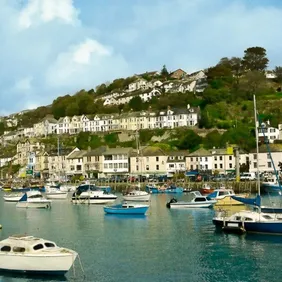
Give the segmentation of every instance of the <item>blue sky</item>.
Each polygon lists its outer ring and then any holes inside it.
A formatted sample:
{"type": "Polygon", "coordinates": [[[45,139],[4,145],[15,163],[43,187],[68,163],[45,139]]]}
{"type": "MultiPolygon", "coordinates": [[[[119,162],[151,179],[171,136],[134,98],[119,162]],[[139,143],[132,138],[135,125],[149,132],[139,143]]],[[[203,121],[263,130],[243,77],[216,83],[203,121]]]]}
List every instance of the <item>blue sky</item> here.
{"type": "Polygon", "coordinates": [[[81,89],[90,89],[104,82],[146,71],[159,70],[165,63],[169,71],[179,68],[192,72],[216,64],[222,56],[242,56],[245,49],[252,46],[266,47],[270,61],[270,68],[282,64],[282,42],[281,38],[282,22],[282,1],[270,0],[163,0],[20,0],[0,0],[0,36],[1,40],[0,55],[0,114],[4,115],[26,109],[49,104],[57,97],[68,93],[72,94],[81,89]]]}

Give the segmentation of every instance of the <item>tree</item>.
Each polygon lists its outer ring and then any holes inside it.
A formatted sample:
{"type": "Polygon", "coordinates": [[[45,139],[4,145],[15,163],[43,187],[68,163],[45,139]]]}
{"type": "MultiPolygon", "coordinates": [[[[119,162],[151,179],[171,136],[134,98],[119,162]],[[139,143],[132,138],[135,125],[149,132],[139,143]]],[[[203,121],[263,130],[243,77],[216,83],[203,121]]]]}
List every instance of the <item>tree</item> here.
{"type": "Polygon", "coordinates": [[[163,67],[161,71],[161,75],[163,78],[167,78],[169,75],[169,73],[166,67],[166,65],[163,65],[163,67]]]}
{"type": "Polygon", "coordinates": [[[177,145],[178,149],[184,150],[188,150],[187,149],[192,151],[196,149],[199,145],[200,143],[201,145],[202,138],[192,130],[187,130],[184,136],[180,138],[180,139],[177,145]]]}
{"type": "Polygon", "coordinates": [[[74,102],[72,103],[67,106],[65,111],[66,115],[66,116],[70,116],[79,115],[79,107],[77,103],[74,102]]]}
{"type": "Polygon", "coordinates": [[[275,79],[281,86],[282,82],[282,67],[280,66],[276,66],[273,72],[274,73],[276,77],[275,79]]]}
{"type": "Polygon", "coordinates": [[[3,135],[5,130],[5,124],[2,122],[0,122],[0,135],[3,135]]]}
{"type": "Polygon", "coordinates": [[[143,104],[142,106],[142,104],[143,102],[140,96],[136,96],[134,97],[130,100],[128,104],[130,108],[134,111],[141,111],[142,109],[143,104]]]}
{"type": "Polygon", "coordinates": [[[267,67],[269,61],[266,55],[266,51],[264,48],[260,47],[249,47],[251,48],[247,48],[244,52],[245,54],[243,58],[243,64],[246,71],[264,71],[267,67]]]}
{"type": "Polygon", "coordinates": [[[264,74],[264,73],[257,71],[248,71],[245,76],[246,81],[242,85],[244,90],[249,94],[248,98],[251,99],[253,98],[251,97],[263,88],[266,87],[266,78],[264,74]]]}
{"type": "Polygon", "coordinates": [[[207,134],[203,141],[204,146],[207,150],[208,149],[215,147],[218,147],[221,143],[221,134],[216,130],[213,131],[207,134]]]}

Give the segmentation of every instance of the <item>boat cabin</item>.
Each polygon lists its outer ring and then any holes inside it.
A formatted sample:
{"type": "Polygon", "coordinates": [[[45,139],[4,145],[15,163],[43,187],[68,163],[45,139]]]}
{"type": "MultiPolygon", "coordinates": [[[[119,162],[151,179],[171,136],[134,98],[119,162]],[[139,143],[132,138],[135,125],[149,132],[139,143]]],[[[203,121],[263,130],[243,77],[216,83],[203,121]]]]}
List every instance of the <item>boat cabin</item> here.
{"type": "Polygon", "coordinates": [[[223,198],[227,196],[234,196],[235,194],[233,190],[231,189],[218,189],[208,195],[209,198],[212,199],[219,199],[223,198]]]}
{"type": "Polygon", "coordinates": [[[33,252],[44,251],[56,248],[58,248],[56,244],[53,242],[31,236],[14,235],[0,242],[0,254],[12,252],[13,253],[23,253],[27,252],[29,253],[33,252]]]}

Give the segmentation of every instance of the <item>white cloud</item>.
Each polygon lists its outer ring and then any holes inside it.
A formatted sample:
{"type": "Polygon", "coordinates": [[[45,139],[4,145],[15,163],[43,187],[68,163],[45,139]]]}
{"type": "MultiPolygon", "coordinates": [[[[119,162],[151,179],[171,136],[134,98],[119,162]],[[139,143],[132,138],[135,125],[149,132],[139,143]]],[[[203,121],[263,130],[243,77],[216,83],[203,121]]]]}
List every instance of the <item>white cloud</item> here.
{"type": "Polygon", "coordinates": [[[26,77],[25,77],[17,81],[16,82],[14,86],[14,89],[18,91],[26,91],[31,90],[32,86],[32,82],[33,78],[32,76],[28,76],[26,77]]]}
{"type": "Polygon", "coordinates": [[[22,28],[28,28],[35,24],[42,22],[44,23],[52,21],[56,19],[62,20],[64,22],[69,24],[73,24],[77,21],[78,11],[73,5],[73,0],[29,0],[27,4],[24,8],[20,13],[19,18],[19,26],[22,28]]]}
{"type": "Polygon", "coordinates": [[[128,66],[125,60],[121,56],[114,54],[111,48],[105,46],[93,39],[87,38],[82,42],[72,46],[70,46],[68,50],[59,54],[54,62],[50,66],[46,75],[46,84],[56,87],[66,87],[66,88],[79,86],[83,88],[94,87],[93,81],[101,80],[106,77],[109,79],[113,79],[121,73],[128,73],[128,66]],[[112,66],[118,66],[118,69],[117,69],[112,66]]]}

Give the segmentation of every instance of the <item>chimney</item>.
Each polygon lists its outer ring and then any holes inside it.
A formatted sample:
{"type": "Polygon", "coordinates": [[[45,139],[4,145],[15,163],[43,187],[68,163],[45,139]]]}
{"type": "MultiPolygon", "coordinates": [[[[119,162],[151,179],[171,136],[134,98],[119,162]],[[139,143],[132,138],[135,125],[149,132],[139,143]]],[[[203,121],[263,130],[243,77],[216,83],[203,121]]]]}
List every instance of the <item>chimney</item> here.
{"type": "Polygon", "coordinates": [[[91,147],[89,146],[88,145],[87,151],[90,152],[91,151],[91,147]]]}
{"type": "Polygon", "coordinates": [[[189,111],[190,107],[190,104],[187,104],[187,108],[189,111]]]}

